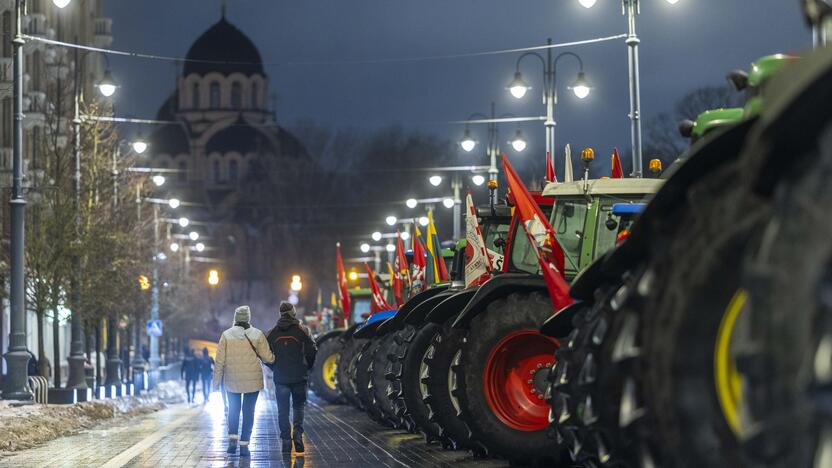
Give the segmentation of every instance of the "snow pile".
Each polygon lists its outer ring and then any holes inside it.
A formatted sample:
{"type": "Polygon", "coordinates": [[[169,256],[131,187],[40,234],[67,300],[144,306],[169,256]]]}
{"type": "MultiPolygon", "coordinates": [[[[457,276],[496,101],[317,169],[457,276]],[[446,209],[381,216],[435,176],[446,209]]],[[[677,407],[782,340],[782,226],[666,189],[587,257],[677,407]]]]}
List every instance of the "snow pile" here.
{"type": "Polygon", "coordinates": [[[73,405],[42,405],[34,404],[22,406],[12,406],[9,401],[0,400],[0,453],[17,451],[33,447],[53,439],[73,434],[92,427],[103,422],[129,418],[163,409],[168,404],[182,402],[183,388],[179,382],[162,382],[156,389],[138,396],[78,403],[73,405]]]}

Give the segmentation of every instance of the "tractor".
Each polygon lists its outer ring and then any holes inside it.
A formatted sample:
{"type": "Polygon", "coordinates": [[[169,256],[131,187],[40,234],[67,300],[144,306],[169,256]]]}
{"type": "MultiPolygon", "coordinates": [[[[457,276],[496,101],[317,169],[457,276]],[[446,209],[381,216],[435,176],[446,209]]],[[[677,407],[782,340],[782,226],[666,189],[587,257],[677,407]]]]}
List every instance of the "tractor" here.
{"type": "MultiPolygon", "coordinates": [[[[794,56],[772,55],[755,62],[745,80],[732,73],[731,80],[747,93],[743,110],[709,111],[699,117],[689,134],[694,142],[633,225],[629,236],[613,251],[593,263],[573,282],[570,293],[577,303],[545,323],[542,332],[565,343],[556,352],[550,375],[550,418],[559,440],[563,441],[573,461],[585,466],[741,466],[748,461],[742,449],[742,373],[767,367],[761,359],[745,358],[755,349],[748,336],[754,327],[747,314],[739,316],[746,297],[741,287],[743,258],[765,239],[764,227],[771,217],[771,203],[752,188],[756,185],[771,186],[765,177],[780,177],[787,164],[783,158],[765,158],[772,150],[771,141],[784,142],[791,136],[773,134],[767,116],[791,112],[786,83],[810,96],[809,89],[821,83],[794,56]]],[[[807,125],[810,114],[795,114],[791,126],[798,133],[819,128],[820,122],[807,125]]],[[[815,113],[821,108],[822,94],[815,94],[815,113]]]]}

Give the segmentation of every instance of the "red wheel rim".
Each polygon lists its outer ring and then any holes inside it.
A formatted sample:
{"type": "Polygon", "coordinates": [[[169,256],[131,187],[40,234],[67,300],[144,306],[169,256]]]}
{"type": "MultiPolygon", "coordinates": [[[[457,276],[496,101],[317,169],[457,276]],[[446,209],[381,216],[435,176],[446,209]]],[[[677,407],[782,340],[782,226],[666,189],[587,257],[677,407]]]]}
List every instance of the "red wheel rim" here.
{"type": "Polygon", "coordinates": [[[516,430],[528,432],[543,430],[548,426],[549,403],[539,395],[545,390],[545,374],[538,374],[542,371],[547,373],[553,361],[554,350],[558,347],[558,341],[540,334],[537,330],[521,330],[513,333],[501,339],[489,354],[484,371],[484,394],[491,411],[506,425],[516,430]]]}

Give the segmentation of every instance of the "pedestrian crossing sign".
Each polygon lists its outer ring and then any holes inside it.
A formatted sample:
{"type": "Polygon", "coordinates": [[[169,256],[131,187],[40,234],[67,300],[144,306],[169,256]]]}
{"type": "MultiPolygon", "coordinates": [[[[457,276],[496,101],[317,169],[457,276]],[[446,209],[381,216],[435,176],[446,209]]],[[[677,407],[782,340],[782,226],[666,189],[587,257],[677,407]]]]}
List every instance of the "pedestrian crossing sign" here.
{"type": "Polygon", "coordinates": [[[158,337],[162,336],[162,332],[163,328],[162,321],[157,319],[158,320],[147,320],[147,335],[153,337],[158,337]]]}

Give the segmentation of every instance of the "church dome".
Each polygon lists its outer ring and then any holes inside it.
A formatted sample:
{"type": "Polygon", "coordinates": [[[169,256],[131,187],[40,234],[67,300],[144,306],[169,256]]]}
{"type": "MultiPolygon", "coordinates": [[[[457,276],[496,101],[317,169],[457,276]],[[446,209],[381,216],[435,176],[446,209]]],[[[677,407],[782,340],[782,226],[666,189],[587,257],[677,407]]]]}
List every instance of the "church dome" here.
{"type": "Polygon", "coordinates": [[[216,72],[227,75],[237,72],[250,76],[256,74],[264,75],[261,57],[258,50],[251,40],[240,30],[226,20],[224,16],[219,21],[201,35],[193,44],[185,57],[190,60],[202,60],[214,62],[237,62],[231,63],[184,62],[183,77],[195,73],[201,75],[216,72]],[[248,62],[243,65],[239,62],[248,62]]]}

